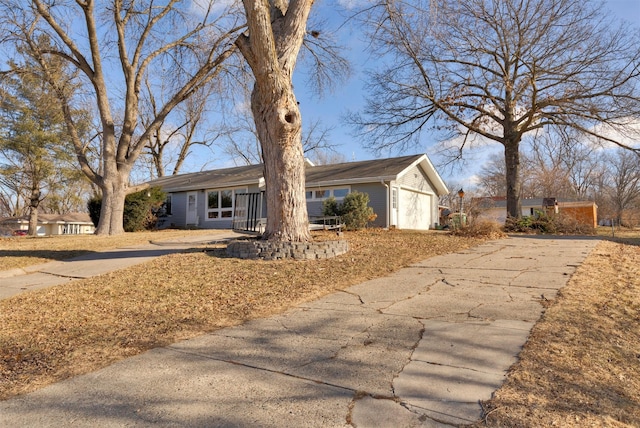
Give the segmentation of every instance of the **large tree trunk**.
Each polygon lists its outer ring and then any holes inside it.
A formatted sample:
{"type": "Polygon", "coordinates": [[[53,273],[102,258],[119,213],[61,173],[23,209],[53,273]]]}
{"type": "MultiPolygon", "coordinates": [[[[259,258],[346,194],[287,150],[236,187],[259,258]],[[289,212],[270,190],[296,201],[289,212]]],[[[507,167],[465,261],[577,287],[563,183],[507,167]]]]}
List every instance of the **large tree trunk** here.
{"type": "Polygon", "coordinates": [[[280,241],[303,242],[310,240],[305,192],[305,170],[301,138],[301,115],[293,92],[292,77],[298,53],[304,38],[307,20],[313,0],[270,1],[266,0],[243,0],[249,32],[240,37],[236,43],[253,71],[255,82],[252,98],[252,109],[264,160],[267,203],[267,224],[263,239],[280,241]]]}
{"type": "Polygon", "coordinates": [[[38,211],[38,207],[34,207],[30,206],[29,211],[29,221],[27,234],[30,236],[36,236],[37,234],[38,211]]]}
{"type": "Polygon", "coordinates": [[[510,140],[507,139],[504,144],[505,149],[506,185],[507,217],[520,218],[522,214],[520,196],[521,192],[520,171],[520,160],[519,145],[520,141],[516,139],[510,140]]]}
{"type": "Polygon", "coordinates": [[[37,236],[38,210],[40,201],[41,193],[39,187],[32,188],[31,196],[29,202],[29,221],[27,234],[30,236],[37,236]]]}
{"type": "Polygon", "coordinates": [[[125,198],[127,194],[129,172],[128,169],[124,171],[113,171],[107,174],[105,171],[103,182],[100,187],[102,192],[102,202],[99,222],[95,232],[98,235],[115,235],[124,233],[123,218],[125,198]]]}
{"type": "Polygon", "coordinates": [[[266,188],[267,212],[267,223],[263,239],[283,241],[302,242],[310,240],[305,192],[305,167],[301,139],[301,117],[291,86],[278,93],[269,92],[265,94],[256,87],[252,95],[252,108],[258,134],[262,147],[266,188]]]}

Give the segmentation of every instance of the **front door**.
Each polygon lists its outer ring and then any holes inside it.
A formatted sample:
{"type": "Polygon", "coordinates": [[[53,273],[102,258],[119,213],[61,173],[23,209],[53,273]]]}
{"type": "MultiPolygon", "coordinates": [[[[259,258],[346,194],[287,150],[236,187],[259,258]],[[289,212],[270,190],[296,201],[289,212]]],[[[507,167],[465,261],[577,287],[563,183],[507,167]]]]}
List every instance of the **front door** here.
{"type": "Polygon", "coordinates": [[[390,226],[394,226],[399,227],[398,221],[399,205],[399,189],[396,187],[392,187],[391,192],[391,205],[390,216],[391,214],[390,222],[390,226]]]}
{"type": "Polygon", "coordinates": [[[186,223],[188,225],[197,225],[197,192],[187,192],[187,202],[186,223]]]}

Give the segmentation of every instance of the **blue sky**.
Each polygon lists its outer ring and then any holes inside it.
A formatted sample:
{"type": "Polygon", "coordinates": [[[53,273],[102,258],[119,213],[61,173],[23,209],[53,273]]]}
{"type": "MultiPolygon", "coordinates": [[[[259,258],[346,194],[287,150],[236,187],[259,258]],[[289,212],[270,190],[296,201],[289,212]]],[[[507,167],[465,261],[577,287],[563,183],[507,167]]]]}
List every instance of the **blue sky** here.
{"type": "MultiPolygon", "coordinates": [[[[324,126],[332,127],[331,140],[339,146],[337,150],[349,160],[366,160],[376,158],[374,154],[364,149],[360,143],[351,136],[351,129],[343,123],[343,117],[348,110],[356,111],[363,105],[365,94],[363,87],[365,82],[365,71],[376,67],[375,60],[368,57],[364,52],[365,45],[358,34],[350,34],[347,29],[343,42],[349,49],[347,56],[351,59],[352,71],[351,77],[334,91],[320,98],[309,91],[305,86],[303,76],[296,76],[294,83],[297,96],[305,124],[319,119],[324,126]]],[[[458,168],[440,168],[439,171],[445,182],[468,188],[472,187],[473,175],[478,172],[488,153],[501,153],[501,147],[492,145],[487,152],[475,154],[465,165],[458,168]]],[[[606,0],[605,4],[617,18],[629,20],[640,28],[640,0],[606,0]]],[[[407,152],[389,151],[381,154],[387,157],[426,152],[437,166],[439,161],[434,153],[434,147],[438,141],[424,141],[424,146],[415,148],[407,152]]],[[[216,150],[215,160],[209,158],[206,169],[227,166],[233,163],[222,155],[220,150],[216,150]]],[[[330,13],[332,0],[322,0],[317,5],[320,13],[330,13]]],[[[194,168],[199,162],[192,158],[189,164],[194,168]]],[[[339,22],[335,15],[330,18],[334,22],[339,22]]],[[[200,160],[202,156],[194,156],[200,160]]]]}

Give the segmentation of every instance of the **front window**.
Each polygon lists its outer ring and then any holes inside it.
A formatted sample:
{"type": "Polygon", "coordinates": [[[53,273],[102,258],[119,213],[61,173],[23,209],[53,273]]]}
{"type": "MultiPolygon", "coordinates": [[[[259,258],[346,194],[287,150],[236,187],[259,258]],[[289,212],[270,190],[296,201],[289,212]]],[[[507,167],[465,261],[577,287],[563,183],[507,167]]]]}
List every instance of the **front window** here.
{"type": "Polygon", "coordinates": [[[350,191],[350,188],[346,187],[347,188],[331,188],[311,190],[306,191],[306,200],[324,200],[332,196],[336,199],[339,200],[343,199],[350,191]]]}
{"type": "Polygon", "coordinates": [[[315,199],[323,199],[329,197],[329,191],[327,190],[316,190],[315,193],[315,199]]]}
{"type": "Polygon", "coordinates": [[[72,235],[80,234],[80,225],[78,224],[65,224],[62,230],[62,234],[74,234],[72,235]]]}
{"type": "Polygon", "coordinates": [[[341,188],[337,189],[333,189],[332,191],[332,195],[337,199],[340,199],[345,197],[349,192],[349,189],[347,188],[341,188]]]}
{"type": "Polygon", "coordinates": [[[236,190],[232,189],[226,189],[224,190],[212,190],[207,192],[207,219],[212,220],[226,218],[233,218],[234,198],[236,190]]]}

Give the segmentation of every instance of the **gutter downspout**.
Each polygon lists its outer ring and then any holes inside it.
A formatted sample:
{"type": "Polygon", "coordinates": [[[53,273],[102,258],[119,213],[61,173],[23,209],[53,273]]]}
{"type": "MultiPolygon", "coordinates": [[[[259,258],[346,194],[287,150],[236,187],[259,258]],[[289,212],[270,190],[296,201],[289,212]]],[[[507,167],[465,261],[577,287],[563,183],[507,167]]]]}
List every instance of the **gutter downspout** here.
{"type": "Polygon", "coordinates": [[[386,190],[385,194],[386,196],[386,211],[387,209],[386,218],[386,229],[389,230],[390,226],[390,217],[391,213],[390,200],[390,194],[389,196],[390,189],[389,185],[386,184],[382,178],[380,181],[383,186],[385,186],[386,190]]]}

